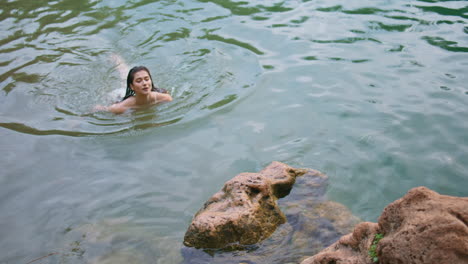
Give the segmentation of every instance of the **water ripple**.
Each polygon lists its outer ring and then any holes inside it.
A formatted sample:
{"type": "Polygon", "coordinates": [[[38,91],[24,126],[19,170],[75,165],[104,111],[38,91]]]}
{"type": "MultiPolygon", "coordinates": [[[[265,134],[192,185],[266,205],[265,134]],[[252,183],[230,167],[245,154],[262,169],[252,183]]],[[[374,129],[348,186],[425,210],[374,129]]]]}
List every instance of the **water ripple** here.
{"type": "MultiPolygon", "coordinates": [[[[145,256],[140,263],[181,263],[159,257],[168,253],[163,235],[175,240],[169,252],[179,254],[183,233],[193,214],[212,192],[217,191],[224,181],[241,171],[257,171],[273,160],[280,160],[295,166],[317,168],[331,177],[327,196],[345,204],[365,220],[375,221],[384,206],[412,187],[423,184],[444,194],[465,196],[468,153],[467,88],[467,1],[309,0],[240,1],[234,0],[130,0],[7,0],[0,5],[0,130],[5,139],[1,143],[5,153],[0,165],[7,169],[0,175],[2,222],[7,228],[0,229],[1,262],[26,263],[57,247],[69,253],[75,235],[87,253],[75,258],[72,254],[49,261],[76,263],[122,260],[121,256],[145,256]],[[175,101],[120,115],[91,111],[96,104],[110,104],[119,100],[125,91],[125,82],[128,66],[147,65],[157,85],[170,91],[175,101]]],[[[275,256],[303,255],[297,247],[285,253],[277,246],[275,256]]],[[[284,257],[270,257],[267,263],[283,263],[284,257]]],[[[271,256],[271,249],[259,250],[271,256]]]]}
{"type": "MultiPolygon", "coordinates": [[[[7,96],[11,94],[28,104],[37,103],[39,108],[47,108],[43,116],[54,116],[39,127],[27,121],[8,117],[11,121],[1,123],[2,127],[23,133],[38,135],[57,134],[71,136],[83,136],[115,134],[172,124],[205,116],[245,97],[252,88],[260,70],[254,54],[263,54],[260,50],[248,42],[214,33],[217,29],[206,29],[205,27],[216,23],[216,19],[199,18],[205,7],[183,8],[165,2],[157,3],[150,1],[129,2],[111,6],[103,1],[80,3],[73,1],[30,3],[17,2],[2,6],[0,16],[3,32],[11,32],[0,39],[0,53],[8,55],[0,57],[0,86],[7,96]],[[157,84],[168,89],[176,100],[165,106],[158,106],[156,116],[154,110],[125,115],[123,121],[100,114],[89,114],[90,109],[97,104],[110,104],[122,96],[126,73],[119,72],[119,67],[112,59],[112,54],[121,52],[129,64],[144,64],[150,68],[157,84]],[[135,40],[132,42],[121,42],[122,38],[135,40]],[[149,12],[148,16],[141,18],[141,12],[149,12]],[[250,66],[244,67],[244,62],[250,66]]],[[[15,106],[4,106],[4,115],[14,110],[15,106]]]]}

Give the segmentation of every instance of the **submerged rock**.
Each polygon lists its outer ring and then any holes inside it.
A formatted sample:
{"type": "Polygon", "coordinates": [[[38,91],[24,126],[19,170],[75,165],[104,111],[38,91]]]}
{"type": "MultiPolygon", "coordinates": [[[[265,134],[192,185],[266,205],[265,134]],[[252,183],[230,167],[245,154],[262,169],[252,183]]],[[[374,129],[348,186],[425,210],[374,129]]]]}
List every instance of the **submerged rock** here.
{"type": "Polygon", "coordinates": [[[62,261],[50,262],[45,263],[63,263],[114,264],[133,263],[131,264],[162,263],[172,263],[177,264],[183,261],[180,251],[181,240],[175,237],[158,235],[157,230],[150,227],[133,222],[131,218],[127,217],[122,217],[118,218],[108,218],[74,227],[68,227],[64,233],[63,240],[59,243],[63,245],[56,257],[62,261]]]}
{"type": "Polygon", "coordinates": [[[277,200],[289,194],[297,176],[305,174],[307,170],[293,168],[279,162],[274,162],[258,173],[242,173],[225,183],[221,191],[215,194],[206,202],[204,206],[194,217],[184,237],[184,245],[197,248],[211,248],[240,247],[254,244],[267,238],[274,232],[279,225],[286,222],[286,217],[278,207],[277,200]]]}
{"type": "Polygon", "coordinates": [[[378,223],[365,222],[356,226],[353,232],[343,237],[337,242],[313,257],[304,260],[301,264],[335,263],[358,264],[374,263],[369,256],[369,250],[377,233],[384,236],[378,243],[375,250],[378,263],[382,264],[391,263],[444,263],[457,264],[468,263],[468,197],[456,197],[441,195],[424,187],[419,187],[411,190],[403,197],[387,206],[380,217],[378,223]]]}

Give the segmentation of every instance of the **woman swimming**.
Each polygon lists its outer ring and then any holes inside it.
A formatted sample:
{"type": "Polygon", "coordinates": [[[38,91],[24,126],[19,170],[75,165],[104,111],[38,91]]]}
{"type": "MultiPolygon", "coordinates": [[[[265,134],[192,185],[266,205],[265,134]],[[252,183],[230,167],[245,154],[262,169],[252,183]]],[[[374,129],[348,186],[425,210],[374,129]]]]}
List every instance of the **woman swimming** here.
{"type": "Polygon", "coordinates": [[[94,110],[101,111],[108,111],[117,114],[121,114],[130,109],[138,109],[164,102],[168,102],[172,101],[171,95],[164,89],[157,88],[154,84],[149,70],[144,66],[136,66],[129,71],[127,78],[127,86],[126,93],[123,99],[119,102],[107,107],[103,106],[96,106],[94,110]]]}

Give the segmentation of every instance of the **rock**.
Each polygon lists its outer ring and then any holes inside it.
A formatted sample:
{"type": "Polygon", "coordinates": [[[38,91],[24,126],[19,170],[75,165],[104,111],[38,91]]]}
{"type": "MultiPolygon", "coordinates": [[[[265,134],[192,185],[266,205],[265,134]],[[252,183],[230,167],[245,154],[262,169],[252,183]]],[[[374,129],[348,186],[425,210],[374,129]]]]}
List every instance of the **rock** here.
{"type": "Polygon", "coordinates": [[[89,264],[128,263],[137,264],[150,263],[154,264],[167,263],[181,263],[183,260],[180,250],[181,244],[180,238],[172,236],[160,235],[157,228],[133,222],[130,217],[121,217],[117,218],[108,218],[74,227],[68,227],[65,231],[63,239],[60,244],[65,245],[61,248],[57,249],[61,256],[59,261],[52,263],[85,263],[89,264]]]}
{"type": "Polygon", "coordinates": [[[377,223],[362,222],[356,226],[353,232],[340,238],[339,240],[327,248],[323,250],[318,254],[303,261],[301,264],[326,264],[330,263],[341,264],[365,264],[372,263],[368,255],[368,250],[372,243],[374,236],[377,232],[377,223]]]}
{"type": "Polygon", "coordinates": [[[353,215],[348,208],[341,204],[331,201],[323,201],[319,202],[308,202],[304,204],[305,208],[301,213],[292,215],[288,214],[286,209],[289,223],[294,224],[294,231],[291,236],[292,250],[298,252],[302,252],[309,256],[317,253],[321,250],[338,240],[342,236],[352,231],[356,224],[360,223],[360,219],[353,215]]]}
{"type": "Polygon", "coordinates": [[[275,231],[266,239],[257,243],[240,247],[236,244],[236,250],[232,251],[227,247],[220,249],[199,249],[192,247],[183,247],[181,251],[184,258],[183,264],[203,264],[208,263],[215,264],[264,263],[275,264],[298,263],[306,256],[311,256],[338,240],[342,236],[352,231],[355,225],[362,221],[350,213],[348,208],[338,203],[327,200],[326,193],[328,182],[328,176],[315,170],[307,169],[305,174],[297,178],[294,187],[288,195],[277,201],[281,210],[286,217],[286,223],[279,225],[275,231]]]}
{"type": "Polygon", "coordinates": [[[457,264],[468,263],[468,197],[456,197],[441,195],[424,187],[419,187],[411,190],[403,197],[387,206],[380,217],[378,223],[363,222],[357,225],[352,233],[344,236],[338,241],[316,255],[305,260],[301,264],[333,263],[338,264],[343,263],[350,264],[373,263],[367,254],[376,234],[383,234],[384,236],[377,245],[376,250],[379,264],[395,263],[413,263],[417,264],[430,263],[444,263],[457,264]]]}
{"type": "Polygon", "coordinates": [[[277,200],[289,194],[297,176],[305,174],[307,170],[293,168],[279,162],[274,162],[258,173],[242,173],[225,183],[224,187],[207,201],[204,206],[194,217],[184,237],[184,245],[197,248],[237,248],[247,245],[252,245],[269,237],[279,225],[285,223],[286,217],[278,207],[277,200]]]}
{"type": "Polygon", "coordinates": [[[442,195],[423,187],[413,189],[404,197],[394,202],[385,208],[379,220],[379,228],[387,235],[380,241],[378,250],[380,263],[449,263],[453,264],[460,263],[468,263],[468,197],[462,198],[442,195]]]}

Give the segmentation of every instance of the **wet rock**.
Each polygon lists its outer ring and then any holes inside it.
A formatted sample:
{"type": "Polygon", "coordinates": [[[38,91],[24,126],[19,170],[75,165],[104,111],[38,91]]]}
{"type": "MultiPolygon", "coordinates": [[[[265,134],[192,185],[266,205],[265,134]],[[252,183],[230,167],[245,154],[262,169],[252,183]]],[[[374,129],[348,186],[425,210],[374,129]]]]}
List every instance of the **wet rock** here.
{"type": "Polygon", "coordinates": [[[342,236],[352,231],[355,225],[362,221],[350,212],[348,208],[341,204],[331,201],[320,201],[318,202],[310,201],[305,202],[307,203],[299,204],[303,209],[300,213],[288,214],[288,221],[296,227],[291,237],[292,250],[303,253],[303,255],[312,255],[316,254],[321,250],[335,242],[342,236]]]}
{"type": "Polygon", "coordinates": [[[288,195],[278,201],[278,205],[286,217],[286,222],[278,226],[271,236],[264,240],[252,245],[246,245],[241,248],[237,247],[232,250],[228,248],[220,249],[198,249],[191,247],[182,247],[182,254],[184,258],[184,264],[200,264],[204,263],[219,264],[232,264],[247,263],[254,264],[267,263],[272,264],[299,263],[304,257],[313,255],[336,241],[342,236],[352,231],[354,226],[361,220],[352,215],[348,208],[338,203],[327,200],[326,193],[328,182],[328,176],[315,170],[307,169],[304,175],[297,177],[294,187],[288,195]]]}
{"type": "Polygon", "coordinates": [[[389,263],[446,263],[457,264],[468,263],[468,197],[456,197],[441,195],[424,187],[419,187],[411,190],[403,197],[387,206],[380,217],[378,223],[371,223],[365,222],[356,226],[353,232],[339,239],[340,240],[318,254],[301,262],[301,264],[334,263],[358,264],[363,263],[373,263],[367,254],[376,234],[384,235],[377,245],[376,252],[378,259],[378,263],[384,264],[389,263]]]}
{"type": "Polygon", "coordinates": [[[279,225],[286,222],[286,217],[278,207],[277,200],[289,194],[297,176],[305,174],[307,170],[293,168],[279,162],[274,162],[258,173],[242,173],[225,183],[221,191],[215,194],[206,202],[204,206],[194,217],[184,237],[184,245],[197,248],[224,248],[228,247],[235,248],[254,244],[267,238],[274,232],[279,225]]]}
{"type": "Polygon", "coordinates": [[[364,222],[359,224],[355,227],[353,232],[340,238],[339,240],[327,248],[323,250],[318,254],[303,261],[301,264],[326,264],[330,263],[341,264],[367,264],[372,263],[368,255],[368,250],[373,242],[374,236],[377,232],[377,223],[364,222]]]}

